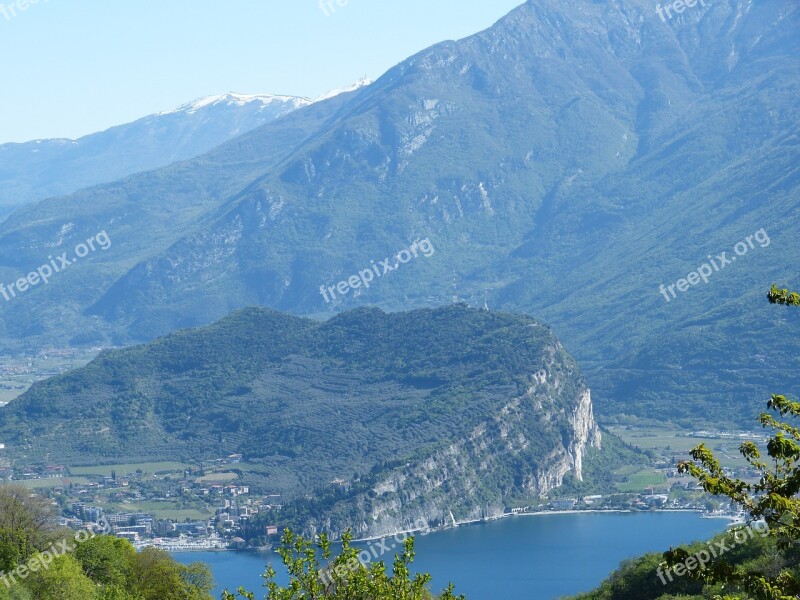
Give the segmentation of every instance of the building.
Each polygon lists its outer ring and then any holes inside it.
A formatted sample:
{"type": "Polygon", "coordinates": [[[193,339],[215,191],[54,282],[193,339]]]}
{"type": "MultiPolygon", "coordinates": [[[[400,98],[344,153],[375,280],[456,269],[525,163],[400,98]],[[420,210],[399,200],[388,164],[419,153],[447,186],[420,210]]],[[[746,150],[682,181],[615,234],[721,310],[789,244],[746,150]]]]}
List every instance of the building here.
{"type": "Polygon", "coordinates": [[[136,525],[138,526],[119,527],[114,529],[114,533],[120,538],[119,534],[129,534],[131,533],[136,534],[137,539],[151,534],[152,532],[150,525],[136,525]]]}
{"type": "Polygon", "coordinates": [[[668,495],[647,495],[643,497],[643,501],[650,507],[663,507],[668,501],[668,495]]]}
{"type": "Polygon", "coordinates": [[[158,535],[166,535],[176,531],[176,525],[170,521],[162,521],[164,520],[156,522],[156,531],[158,535]]]}
{"type": "Polygon", "coordinates": [[[134,517],[134,515],[129,513],[118,513],[114,514],[107,514],[106,519],[110,525],[129,525],[134,517]]]}
{"type": "Polygon", "coordinates": [[[208,530],[208,523],[200,521],[185,523],[175,523],[175,530],[177,533],[195,536],[199,536],[206,535],[208,530]]]}
{"type": "Polygon", "coordinates": [[[576,499],[560,499],[558,500],[553,500],[550,504],[554,510],[573,510],[576,504],[576,499]]]}
{"type": "Polygon", "coordinates": [[[91,507],[84,509],[84,520],[89,522],[96,523],[103,517],[103,509],[99,507],[91,507]]]}

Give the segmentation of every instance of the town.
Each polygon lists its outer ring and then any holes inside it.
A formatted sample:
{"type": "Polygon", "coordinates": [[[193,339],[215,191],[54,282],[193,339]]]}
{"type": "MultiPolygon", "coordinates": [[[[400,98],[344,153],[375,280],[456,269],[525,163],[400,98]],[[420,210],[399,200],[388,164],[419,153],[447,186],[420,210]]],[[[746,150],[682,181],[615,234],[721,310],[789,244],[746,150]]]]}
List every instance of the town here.
{"type": "MultiPolygon", "coordinates": [[[[59,507],[61,514],[59,524],[76,530],[87,529],[128,539],[138,548],[152,546],[173,552],[270,548],[278,542],[285,524],[281,522],[282,495],[256,489],[248,483],[253,465],[244,464],[242,454],[235,454],[199,465],[189,466],[178,463],[161,463],[73,468],[56,464],[19,468],[0,462],[0,479],[30,487],[59,507]]],[[[654,461],[652,470],[648,474],[637,473],[608,493],[541,498],[530,505],[507,508],[505,513],[482,521],[505,517],[549,512],[600,511],[653,511],[658,510],[703,512],[706,517],[740,520],[741,516],[726,503],[705,494],[694,479],[677,474],[676,463],[688,458],[688,453],[665,450],[654,461]]],[[[696,432],[685,436],[687,444],[709,436],[717,440],[751,439],[754,433],[696,432]]],[[[726,469],[730,475],[747,478],[756,474],[742,465],[726,469]]],[[[343,479],[335,479],[330,486],[346,491],[351,483],[343,479]]],[[[455,520],[447,526],[465,525],[455,520]]]]}

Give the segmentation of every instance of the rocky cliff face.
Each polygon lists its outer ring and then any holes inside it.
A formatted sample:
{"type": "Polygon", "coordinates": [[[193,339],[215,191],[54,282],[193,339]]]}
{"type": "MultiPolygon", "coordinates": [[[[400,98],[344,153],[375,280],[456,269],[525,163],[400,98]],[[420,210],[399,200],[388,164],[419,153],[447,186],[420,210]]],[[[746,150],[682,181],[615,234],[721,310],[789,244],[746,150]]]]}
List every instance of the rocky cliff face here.
{"type": "Polygon", "coordinates": [[[583,476],[583,460],[588,447],[601,448],[601,433],[594,418],[590,390],[575,378],[571,362],[558,344],[550,348],[545,367],[531,376],[531,385],[523,395],[511,398],[494,416],[477,424],[467,436],[421,456],[382,476],[372,490],[344,503],[327,518],[311,525],[312,530],[325,530],[337,535],[349,528],[359,537],[376,537],[431,527],[448,527],[460,522],[496,517],[535,498],[546,495],[563,484],[564,476],[571,471],[581,481],[583,476]]]}
{"type": "Polygon", "coordinates": [[[574,458],[574,468],[577,478],[582,481],[583,458],[584,450],[588,447],[600,448],[601,442],[601,434],[594,417],[590,390],[586,388],[571,418],[575,437],[570,446],[569,455],[574,458]]]}
{"type": "Polygon", "coordinates": [[[84,368],[38,384],[0,412],[0,438],[7,446],[4,454],[20,461],[44,461],[55,455],[71,466],[76,461],[158,462],[184,456],[199,461],[239,453],[254,470],[241,476],[243,485],[266,486],[287,498],[285,511],[262,517],[297,530],[326,531],[337,536],[349,528],[362,537],[492,517],[526,504],[562,485],[566,474],[581,479],[587,448],[600,445],[589,392],[573,360],[548,328],[527,317],[454,305],[391,315],[377,309],[358,309],[321,323],[257,308],[240,311],[210,327],[182,332],[145,346],[106,352],[84,368]],[[209,444],[208,431],[219,437],[209,444]]]}

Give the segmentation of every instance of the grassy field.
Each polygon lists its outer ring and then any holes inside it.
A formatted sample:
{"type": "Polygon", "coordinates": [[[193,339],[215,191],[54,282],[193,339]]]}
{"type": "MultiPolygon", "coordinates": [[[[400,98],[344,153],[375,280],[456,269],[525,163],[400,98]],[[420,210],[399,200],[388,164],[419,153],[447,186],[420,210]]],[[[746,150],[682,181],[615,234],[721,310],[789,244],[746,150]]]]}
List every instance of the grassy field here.
{"type": "Polygon", "coordinates": [[[55,356],[41,355],[34,358],[4,356],[0,357],[0,367],[4,368],[0,375],[0,402],[10,402],[28,390],[33,383],[47,378],[85,365],[96,356],[98,350],[71,350],[67,356],[55,356]]]}
{"type": "Polygon", "coordinates": [[[625,441],[625,442],[639,447],[643,449],[669,449],[676,452],[688,451],[701,441],[697,438],[691,438],[679,435],[682,432],[663,430],[629,430],[626,428],[614,428],[610,431],[625,441]]]}
{"type": "Polygon", "coordinates": [[[13,378],[5,377],[0,380],[0,403],[7,403],[15,399],[29,389],[32,383],[28,382],[16,382],[13,378]]]}
{"type": "Polygon", "coordinates": [[[175,462],[158,462],[154,463],[136,463],[113,465],[109,465],[82,467],[70,467],[70,473],[77,475],[85,475],[110,476],[114,470],[118,477],[130,475],[141,469],[142,473],[173,472],[180,472],[192,466],[183,463],[175,462]]]}
{"type": "Polygon", "coordinates": [[[672,453],[684,453],[688,455],[689,451],[702,443],[713,450],[723,467],[734,468],[746,466],[746,463],[737,450],[742,442],[736,439],[687,437],[686,432],[671,430],[643,429],[629,429],[625,427],[614,427],[609,430],[627,443],[643,449],[650,449],[656,451],[664,458],[668,460],[672,459],[672,453]]]}
{"type": "Polygon", "coordinates": [[[157,519],[172,520],[179,522],[183,522],[187,519],[193,520],[208,520],[214,513],[206,510],[188,508],[190,509],[159,509],[152,511],[157,519]]]}
{"type": "Polygon", "coordinates": [[[142,502],[120,503],[103,503],[104,509],[108,512],[139,513],[150,513],[155,515],[159,519],[171,519],[179,521],[183,521],[187,518],[194,520],[197,519],[207,519],[214,515],[213,511],[200,505],[180,507],[176,503],[172,502],[140,501],[142,502]]]}
{"type": "Polygon", "coordinates": [[[72,477],[68,478],[54,478],[27,480],[16,480],[8,482],[0,482],[0,485],[20,485],[32,489],[43,489],[59,487],[65,487],[71,483],[77,485],[84,485],[90,482],[89,480],[81,477],[72,477]]]}
{"type": "Polygon", "coordinates": [[[666,479],[663,473],[648,469],[644,470],[638,470],[635,468],[627,468],[616,473],[627,477],[627,481],[617,485],[620,492],[641,492],[651,487],[657,488],[666,484],[666,479]]]}
{"type": "Polygon", "coordinates": [[[238,478],[238,474],[230,472],[220,472],[216,473],[213,473],[200,477],[195,480],[196,483],[223,483],[235,480],[238,478]]]}

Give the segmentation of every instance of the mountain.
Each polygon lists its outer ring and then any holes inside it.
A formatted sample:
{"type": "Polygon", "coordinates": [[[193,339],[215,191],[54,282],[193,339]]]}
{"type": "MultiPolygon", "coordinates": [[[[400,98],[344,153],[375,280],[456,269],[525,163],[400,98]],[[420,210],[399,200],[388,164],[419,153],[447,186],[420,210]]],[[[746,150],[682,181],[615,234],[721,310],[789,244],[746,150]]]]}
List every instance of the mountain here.
{"type": "Polygon", "coordinates": [[[0,208],[7,212],[17,207],[50,197],[69,194],[84,188],[113,181],[132,174],[164,166],[200,155],[233,138],[250,131],[312,102],[304,97],[257,95],[249,96],[230,93],[190,102],[174,110],[156,114],[77,139],[50,139],[0,145],[0,208]]]}
{"type": "Polygon", "coordinates": [[[135,121],[77,139],[50,139],[0,145],[0,217],[8,214],[17,207],[50,197],[70,194],[84,188],[113,181],[135,173],[154,169],[201,155],[222,144],[302,107],[352,91],[369,84],[369,80],[361,80],[348,87],[331,91],[314,100],[296,96],[224,94],[199,99],[172,110],[148,116],[135,121]]]}
{"type": "Polygon", "coordinates": [[[102,229],[115,241],[112,250],[90,256],[70,271],[0,307],[5,344],[12,347],[57,339],[67,343],[126,343],[149,340],[178,328],[209,323],[240,307],[258,304],[298,314],[322,316],[366,304],[395,310],[449,303],[454,296],[473,305],[525,312],[547,321],[581,361],[604,420],[629,422],[647,419],[693,426],[702,418],[721,426],[751,423],[757,400],[785,387],[800,366],[800,344],[792,338],[780,347],[771,343],[795,315],[767,310],[761,300],[772,282],[786,284],[798,278],[796,247],[800,241],[798,122],[800,83],[800,7],[792,0],[756,4],[739,0],[722,0],[662,18],[648,0],[558,2],[547,0],[523,4],[483,33],[431,47],[396,66],[368,87],[296,111],[189,163],[47,202],[20,213],[0,227],[0,275],[8,281],[34,269],[55,249],[66,252],[102,229]],[[424,241],[433,251],[411,257],[411,248],[424,241]]]}
{"type": "MultiPolygon", "coordinates": [[[[0,436],[8,454],[23,461],[56,460],[72,465],[103,461],[209,460],[238,453],[261,475],[263,487],[291,498],[335,480],[368,477],[379,496],[369,503],[375,518],[361,533],[388,531],[401,520],[427,519],[441,523],[450,510],[458,518],[502,514],[510,499],[540,496],[560,486],[568,473],[581,480],[586,456],[600,448],[601,434],[594,420],[591,397],[575,363],[549,329],[526,317],[453,306],[388,315],[377,309],[357,309],[320,322],[257,308],[244,309],[207,328],[181,331],[147,345],[104,352],[88,366],[38,384],[0,412],[0,436]]],[[[365,511],[364,494],[356,494],[335,506],[342,523],[365,511]]]]}
{"type": "MultiPolygon", "coordinates": [[[[0,243],[0,294],[7,290],[1,302],[0,331],[6,353],[35,349],[38,344],[96,345],[110,339],[116,345],[130,339],[123,327],[118,334],[96,318],[87,317],[85,308],[144,256],[154,256],[164,251],[184,234],[193,230],[222,199],[235,194],[241,189],[242,181],[250,181],[281,162],[290,152],[336,115],[346,100],[346,93],[286,115],[267,130],[261,128],[231,141],[200,157],[60,198],[52,198],[19,210],[0,225],[5,244],[0,243]],[[52,253],[89,231],[93,239],[107,229],[109,244],[99,245],[70,270],[61,270],[46,282],[12,297],[5,284],[44,265],[61,265],[52,253]],[[88,265],[93,274],[88,285],[85,279],[88,265]]],[[[230,312],[232,305],[223,299],[223,314],[230,312]]],[[[78,257],[64,256],[67,263],[78,257]]]]}

